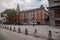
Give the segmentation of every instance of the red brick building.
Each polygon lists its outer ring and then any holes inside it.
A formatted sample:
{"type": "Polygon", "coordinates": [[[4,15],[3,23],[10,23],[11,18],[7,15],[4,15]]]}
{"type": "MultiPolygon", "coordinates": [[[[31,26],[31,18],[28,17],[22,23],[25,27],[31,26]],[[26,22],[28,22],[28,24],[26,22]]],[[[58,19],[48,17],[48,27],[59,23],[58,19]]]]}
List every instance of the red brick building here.
{"type": "Polygon", "coordinates": [[[29,24],[43,24],[47,23],[47,21],[43,19],[47,19],[48,15],[48,13],[43,6],[42,4],[39,8],[29,10],[21,11],[20,12],[19,6],[18,4],[17,9],[17,15],[16,22],[22,24],[26,24],[24,23],[29,24]],[[45,18],[45,16],[46,16],[46,17],[45,18]],[[46,22],[45,23],[45,21],[46,21],[46,22]]]}

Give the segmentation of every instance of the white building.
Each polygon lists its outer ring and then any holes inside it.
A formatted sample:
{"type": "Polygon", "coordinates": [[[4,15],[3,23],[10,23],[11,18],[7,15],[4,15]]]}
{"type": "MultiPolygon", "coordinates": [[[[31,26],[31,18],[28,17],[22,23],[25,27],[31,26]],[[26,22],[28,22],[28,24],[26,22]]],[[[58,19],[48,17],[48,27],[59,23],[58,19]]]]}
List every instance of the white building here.
{"type": "Polygon", "coordinates": [[[4,18],[3,16],[2,18],[0,14],[0,23],[2,23],[6,22],[6,16],[8,15],[4,14],[4,18]]]}

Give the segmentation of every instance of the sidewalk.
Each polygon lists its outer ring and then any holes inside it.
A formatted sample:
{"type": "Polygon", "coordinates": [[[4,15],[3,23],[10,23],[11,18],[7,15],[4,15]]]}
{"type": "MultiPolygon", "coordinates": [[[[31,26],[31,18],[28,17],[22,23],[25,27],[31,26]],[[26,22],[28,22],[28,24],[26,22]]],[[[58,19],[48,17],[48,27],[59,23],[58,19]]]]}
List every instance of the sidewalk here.
{"type": "MultiPolygon", "coordinates": [[[[18,36],[22,38],[26,37],[27,36],[27,39],[26,40],[28,39],[28,40],[37,40],[38,39],[38,40],[47,40],[48,37],[48,31],[51,30],[52,33],[52,37],[54,40],[60,40],[60,29],[57,29],[58,28],[50,27],[45,25],[40,25],[40,26],[37,26],[35,25],[35,26],[23,26],[23,25],[22,26],[19,26],[19,25],[2,25],[2,26],[10,27],[11,26],[12,27],[12,29],[14,29],[14,26],[16,31],[16,32],[12,32],[4,29],[4,31],[3,32],[10,34],[10,36],[16,38],[17,40],[20,38],[17,39],[18,36]],[[22,36],[19,36],[19,35],[24,35],[25,34],[25,30],[27,27],[29,35],[26,35],[22,37],[22,36]],[[16,33],[18,32],[18,27],[20,27],[21,28],[21,34],[16,33]],[[34,35],[34,30],[37,29],[37,32],[36,35],[34,35]],[[14,36],[11,36],[14,35],[14,36]],[[14,37],[17,36],[17,37],[14,37]],[[13,34],[11,35],[11,34],[13,34]],[[29,38],[29,39],[28,38],[29,38]],[[31,38],[31,39],[30,39],[31,38]]],[[[10,38],[13,39],[13,38],[10,38]]],[[[12,30],[13,31],[13,30],[12,30]]]]}
{"type": "Polygon", "coordinates": [[[33,37],[28,35],[21,34],[10,31],[3,29],[1,29],[0,32],[0,36],[2,39],[3,40],[41,40],[43,39],[33,37]]]}

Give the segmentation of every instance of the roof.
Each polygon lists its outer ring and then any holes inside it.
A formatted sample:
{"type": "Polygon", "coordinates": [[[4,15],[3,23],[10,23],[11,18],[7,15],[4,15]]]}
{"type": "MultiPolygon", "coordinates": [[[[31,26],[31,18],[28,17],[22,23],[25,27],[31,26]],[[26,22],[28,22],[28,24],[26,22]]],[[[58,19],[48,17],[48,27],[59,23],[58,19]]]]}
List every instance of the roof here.
{"type": "Polygon", "coordinates": [[[49,12],[47,10],[46,11],[44,7],[40,7],[40,8],[31,9],[31,10],[20,11],[19,15],[21,13],[33,12],[37,10],[39,10],[43,9],[46,13],[44,14],[48,15],[49,12]]]}
{"type": "Polygon", "coordinates": [[[22,11],[20,13],[32,12],[38,10],[40,10],[40,8],[35,8],[37,9],[34,9],[22,11]]]}
{"type": "Polygon", "coordinates": [[[20,11],[20,13],[24,13],[31,12],[38,10],[44,9],[45,8],[41,6],[40,8],[32,9],[30,10],[20,11]]]}

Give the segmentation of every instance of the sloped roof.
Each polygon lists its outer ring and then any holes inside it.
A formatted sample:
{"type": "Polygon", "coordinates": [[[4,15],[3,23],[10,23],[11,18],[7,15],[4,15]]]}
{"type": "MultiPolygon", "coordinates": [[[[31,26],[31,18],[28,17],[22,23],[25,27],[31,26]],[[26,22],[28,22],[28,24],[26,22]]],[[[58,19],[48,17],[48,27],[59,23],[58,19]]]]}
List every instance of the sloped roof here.
{"type": "Polygon", "coordinates": [[[22,13],[33,12],[34,11],[44,9],[44,7],[42,5],[41,7],[29,10],[21,11],[19,12],[22,13]]]}
{"type": "Polygon", "coordinates": [[[22,11],[19,13],[23,13],[32,12],[38,10],[40,10],[40,8],[35,8],[37,9],[34,9],[22,11]]]}
{"type": "Polygon", "coordinates": [[[21,13],[33,12],[34,11],[43,9],[46,13],[48,15],[49,12],[47,10],[46,11],[44,7],[42,7],[33,9],[28,10],[20,11],[19,15],[21,13]]]}

